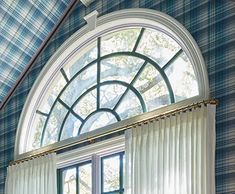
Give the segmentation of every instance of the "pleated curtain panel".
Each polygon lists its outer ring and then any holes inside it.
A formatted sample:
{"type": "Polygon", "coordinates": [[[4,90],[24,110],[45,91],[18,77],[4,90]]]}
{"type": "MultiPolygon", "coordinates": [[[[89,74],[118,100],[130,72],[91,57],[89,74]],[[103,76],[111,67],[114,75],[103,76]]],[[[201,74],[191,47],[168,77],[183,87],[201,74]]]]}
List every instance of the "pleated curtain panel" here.
{"type": "Polygon", "coordinates": [[[126,140],[125,144],[126,146],[125,155],[126,157],[125,194],[215,194],[215,174],[214,170],[215,154],[215,105],[203,106],[189,111],[179,113],[141,125],[129,130],[125,134],[126,140]]]}
{"type": "Polygon", "coordinates": [[[57,194],[56,161],[56,154],[52,154],[44,156],[25,162],[21,163],[17,165],[9,166],[8,169],[5,188],[5,194],[57,194]]]}

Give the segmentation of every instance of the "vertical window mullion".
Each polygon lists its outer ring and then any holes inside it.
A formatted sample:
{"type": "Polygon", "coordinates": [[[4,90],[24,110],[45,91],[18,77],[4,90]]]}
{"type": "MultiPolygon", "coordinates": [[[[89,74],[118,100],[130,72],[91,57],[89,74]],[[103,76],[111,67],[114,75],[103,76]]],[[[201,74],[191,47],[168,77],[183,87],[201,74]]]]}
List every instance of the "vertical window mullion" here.
{"type": "Polygon", "coordinates": [[[99,156],[95,154],[93,155],[92,156],[92,194],[101,194],[101,163],[100,156],[99,156]]]}
{"type": "Polygon", "coordinates": [[[79,194],[79,166],[77,166],[76,169],[76,194],[79,194]]]}
{"type": "Polygon", "coordinates": [[[103,158],[102,157],[100,161],[101,163],[101,171],[100,175],[101,183],[101,194],[103,194],[104,190],[104,168],[103,164],[104,166],[103,162],[103,158]]]}
{"type": "Polygon", "coordinates": [[[57,193],[62,194],[62,184],[63,186],[62,181],[62,170],[58,169],[60,170],[57,170],[57,193]]]}
{"type": "Polygon", "coordinates": [[[120,157],[119,166],[120,164],[119,171],[119,188],[120,192],[118,193],[122,194],[123,192],[122,193],[123,185],[123,153],[120,153],[120,157]]]}
{"type": "Polygon", "coordinates": [[[101,67],[100,63],[101,49],[101,39],[100,36],[97,40],[97,111],[100,107],[100,75],[101,71],[100,73],[101,69],[100,71],[101,68],[100,65],[101,67]]]}

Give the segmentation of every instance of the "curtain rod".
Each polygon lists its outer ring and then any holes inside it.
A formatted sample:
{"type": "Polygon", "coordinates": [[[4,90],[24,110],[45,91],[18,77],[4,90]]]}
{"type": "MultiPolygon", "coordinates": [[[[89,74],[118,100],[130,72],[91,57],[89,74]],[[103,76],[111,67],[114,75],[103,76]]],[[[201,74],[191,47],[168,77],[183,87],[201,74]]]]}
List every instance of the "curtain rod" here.
{"type": "Polygon", "coordinates": [[[172,110],[158,115],[135,122],[131,124],[120,127],[114,128],[112,131],[101,133],[97,135],[90,137],[89,138],[80,140],[76,142],[72,142],[72,143],[55,148],[52,149],[48,151],[42,152],[38,154],[31,155],[21,159],[13,161],[10,162],[10,166],[13,165],[14,165],[27,161],[32,160],[32,159],[47,155],[51,153],[54,153],[61,150],[83,143],[87,142],[91,143],[95,142],[96,139],[119,132],[125,131],[126,130],[137,126],[138,125],[144,124],[148,122],[150,122],[157,119],[162,119],[169,116],[174,115],[181,112],[186,112],[186,111],[201,107],[203,105],[211,104],[218,105],[218,100],[214,99],[208,99],[210,100],[205,100],[175,109],[172,110]]]}

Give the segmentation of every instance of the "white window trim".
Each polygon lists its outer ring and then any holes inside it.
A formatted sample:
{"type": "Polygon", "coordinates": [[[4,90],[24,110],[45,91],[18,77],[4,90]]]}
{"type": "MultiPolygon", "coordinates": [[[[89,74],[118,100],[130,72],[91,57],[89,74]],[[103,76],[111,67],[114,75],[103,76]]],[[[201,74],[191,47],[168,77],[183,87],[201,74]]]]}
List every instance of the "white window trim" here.
{"type": "Polygon", "coordinates": [[[209,98],[209,88],[207,72],[203,57],[195,41],[188,31],[178,22],[171,17],[161,12],[147,9],[126,9],[102,16],[97,19],[96,28],[90,31],[89,25],[85,26],[69,38],[57,51],[49,60],[41,72],[33,86],[28,96],[23,109],[19,122],[16,136],[14,158],[19,159],[33,154],[37,154],[58,147],[85,139],[105,131],[112,131],[113,128],[124,126],[129,124],[137,120],[145,119],[157,114],[177,108],[181,107],[185,105],[209,98]],[[81,50],[95,38],[106,32],[121,28],[122,27],[138,26],[154,28],[163,32],[170,36],[179,43],[182,48],[186,53],[194,67],[195,74],[198,81],[199,91],[199,95],[171,105],[134,117],[94,131],[87,134],[83,134],[78,137],[72,138],[46,146],[37,150],[24,153],[25,145],[21,142],[27,142],[31,126],[31,120],[33,120],[34,114],[40,101],[50,82],[64,65],[67,59],[77,52],[81,50]]]}
{"type": "Polygon", "coordinates": [[[57,167],[58,169],[63,168],[77,164],[92,160],[94,155],[99,155],[97,156],[101,157],[124,151],[125,146],[125,142],[124,135],[123,135],[116,137],[99,142],[85,146],[81,148],[65,152],[62,153],[57,155],[57,167]]]}

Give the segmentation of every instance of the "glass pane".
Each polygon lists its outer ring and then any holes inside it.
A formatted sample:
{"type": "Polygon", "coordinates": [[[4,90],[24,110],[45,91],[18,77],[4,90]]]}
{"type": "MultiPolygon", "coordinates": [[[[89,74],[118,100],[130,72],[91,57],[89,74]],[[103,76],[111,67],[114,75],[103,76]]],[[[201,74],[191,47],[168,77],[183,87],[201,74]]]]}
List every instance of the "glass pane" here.
{"type": "Polygon", "coordinates": [[[121,85],[113,84],[111,85],[105,85],[100,87],[100,104],[101,108],[108,108],[112,109],[118,101],[123,93],[124,93],[126,89],[127,88],[121,85]]]}
{"type": "Polygon", "coordinates": [[[117,120],[114,115],[108,112],[97,112],[97,113],[93,115],[87,120],[82,128],[81,133],[81,134],[84,133],[95,130],[96,129],[100,128],[113,123],[117,122],[117,120]]]}
{"type": "Polygon", "coordinates": [[[28,138],[27,151],[28,151],[40,148],[41,137],[44,125],[47,117],[43,116],[39,114],[36,114],[35,119],[33,123],[34,123],[31,132],[29,139],[28,138]]]}
{"type": "Polygon", "coordinates": [[[170,99],[168,90],[166,85],[162,77],[158,71],[155,67],[149,64],[148,64],[138,78],[134,85],[134,86],[141,94],[142,95],[147,106],[147,110],[150,111],[163,106],[170,104],[170,99]]]}
{"type": "Polygon", "coordinates": [[[73,169],[64,170],[63,173],[62,177],[63,183],[62,187],[63,189],[63,194],[76,194],[76,168],[71,168],[73,169]]]}
{"type": "Polygon", "coordinates": [[[72,106],[72,105],[80,95],[86,91],[87,89],[91,87],[97,83],[97,64],[93,65],[82,72],[70,83],[63,93],[61,97],[61,98],[67,105],[72,106]]]}
{"type": "Polygon", "coordinates": [[[94,43],[81,51],[81,50],[67,63],[69,64],[65,66],[64,69],[66,73],[68,78],[70,79],[79,71],[88,64],[96,59],[97,59],[97,49],[96,44],[97,44],[96,42],[94,43]]]}
{"type": "Polygon", "coordinates": [[[88,93],[83,97],[81,98],[74,108],[74,111],[80,116],[84,119],[91,113],[96,110],[97,106],[97,90],[95,89],[93,90],[88,93]]]}
{"type": "Polygon", "coordinates": [[[42,112],[47,113],[49,113],[50,110],[57,97],[66,84],[66,82],[65,80],[60,73],[55,77],[54,81],[51,84],[47,92],[43,98],[44,99],[40,104],[38,109],[42,112]]]}
{"type": "Polygon", "coordinates": [[[81,126],[81,121],[77,119],[74,115],[70,113],[68,117],[65,122],[63,129],[63,131],[61,135],[61,140],[67,139],[68,138],[77,136],[78,134],[79,127],[81,126]]]}
{"type": "Polygon", "coordinates": [[[106,55],[110,53],[124,51],[132,51],[134,47],[136,41],[138,37],[140,30],[139,28],[129,28],[131,29],[126,29],[115,32],[105,36],[101,38],[101,54],[102,56],[106,55]]]}
{"type": "Polygon", "coordinates": [[[103,82],[109,80],[118,80],[130,83],[142,65],[143,65],[144,61],[135,57],[125,56],[119,56],[115,57],[109,58],[101,61],[101,82],[103,82]]]}
{"type": "Polygon", "coordinates": [[[162,67],[163,66],[173,57],[180,48],[179,44],[170,37],[162,32],[150,29],[145,29],[143,36],[141,40],[137,49],[137,53],[138,52],[147,56],[154,60],[158,65],[162,67]]]}
{"type": "Polygon", "coordinates": [[[130,118],[132,117],[140,114],[143,113],[143,110],[139,100],[135,94],[131,91],[129,91],[122,100],[118,107],[116,111],[119,115],[122,120],[125,119],[130,118]]]}
{"type": "Polygon", "coordinates": [[[49,119],[46,127],[45,134],[43,141],[43,145],[46,145],[51,144],[57,141],[58,136],[59,132],[60,129],[64,118],[68,110],[62,105],[58,102],[57,102],[53,109],[49,119]]]}
{"type": "Polygon", "coordinates": [[[103,192],[108,192],[118,190],[120,189],[120,184],[119,180],[120,176],[119,172],[120,170],[120,155],[112,157],[105,159],[103,159],[103,170],[102,174],[103,178],[103,192]]]}
{"type": "Polygon", "coordinates": [[[85,165],[79,166],[79,194],[91,194],[92,192],[92,167],[90,163],[85,165]]]}
{"type": "Polygon", "coordinates": [[[196,78],[193,68],[188,58],[185,53],[183,53],[166,69],[166,73],[172,86],[175,96],[176,102],[185,99],[195,96],[199,94],[197,81],[196,78]]]}

